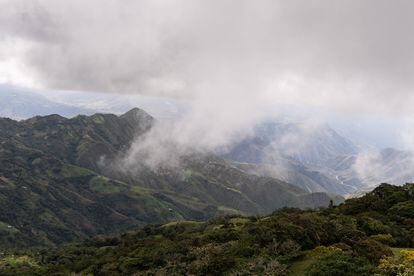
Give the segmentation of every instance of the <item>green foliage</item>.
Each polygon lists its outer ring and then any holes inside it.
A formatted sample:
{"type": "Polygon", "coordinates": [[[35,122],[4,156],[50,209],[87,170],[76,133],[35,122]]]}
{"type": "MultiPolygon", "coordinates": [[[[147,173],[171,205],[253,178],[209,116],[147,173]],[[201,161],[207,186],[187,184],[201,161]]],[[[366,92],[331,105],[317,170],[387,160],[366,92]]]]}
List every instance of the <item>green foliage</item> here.
{"type": "Polygon", "coordinates": [[[400,251],[401,257],[392,257],[388,244],[403,247],[414,247],[414,185],[399,187],[383,184],[364,197],[347,200],[344,204],[321,210],[280,209],[268,216],[246,217],[238,216],[216,216],[230,212],[256,215],[286,206],[314,207],[329,203],[330,198],[325,196],[322,201],[306,205],[298,204],[307,193],[291,185],[271,179],[246,175],[220,159],[207,157],[193,157],[183,160],[184,167],[182,171],[163,170],[159,173],[144,169],[137,178],[112,172],[105,162],[127,148],[137,133],[135,116],[101,115],[91,117],[81,116],[70,120],[57,116],[40,117],[21,122],[3,121],[0,125],[0,234],[0,248],[23,248],[27,246],[46,246],[48,250],[5,254],[0,263],[0,275],[176,275],[284,275],[299,262],[303,262],[300,271],[307,271],[309,275],[374,275],[377,265],[381,273],[409,273],[414,258],[412,253],[400,251]],[[77,244],[54,247],[63,243],[74,242],[102,234],[118,233],[130,229],[136,230],[114,237],[99,236],[77,244]],[[146,223],[155,223],[141,228],[146,223]]]}
{"type": "Polygon", "coordinates": [[[354,249],[357,254],[364,257],[372,263],[378,265],[380,260],[385,257],[388,256],[392,255],[392,252],[390,248],[383,244],[374,240],[370,239],[359,240],[354,246],[354,249]]]}
{"type": "Polygon", "coordinates": [[[118,183],[103,176],[94,176],[89,182],[89,183],[91,190],[104,194],[119,193],[128,189],[128,186],[122,183],[118,182],[118,183]]]}
{"type": "Polygon", "coordinates": [[[414,218],[414,203],[412,200],[408,200],[410,201],[399,202],[393,206],[389,209],[389,214],[396,217],[400,219],[409,218],[414,218]]]}
{"type": "MultiPolygon", "coordinates": [[[[90,176],[94,175],[95,174],[91,171],[87,169],[72,165],[66,164],[64,164],[61,169],[61,176],[65,178],[75,177],[90,176]]],[[[39,160],[39,163],[41,159],[39,158],[35,160],[39,160]]]]}
{"type": "Polygon", "coordinates": [[[389,246],[391,246],[395,245],[396,241],[395,240],[391,234],[380,234],[376,235],[373,235],[369,237],[374,240],[389,246]]]}
{"type": "Polygon", "coordinates": [[[10,225],[0,221],[0,233],[4,235],[7,234],[12,234],[10,235],[17,234],[19,233],[19,230],[14,227],[10,225]]]}
{"type": "Polygon", "coordinates": [[[407,221],[390,214],[389,209],[400,205],[395,198],[401,198],[406,202],[410,195],[411,185],[401,187],[384,186],[387,191],[391,191],[391,199],[387,198],[388,194],[381,192],[384,187],[379,187],[380,192],[376,191],[362,198],[349,200],[340,206],[318,211],[291,209],[279,210],[268,216],[256,217],[226,216],[214,218],[206,222],[184,221],[176,221],[161,225],[149,225],[137,231],[110,238],[103,237],[44,252],[42,258],[38,257],[37,264],[51,274],[55,272],[65,274],[72,272],[83,274],[126,275],[134,274],[155,275],[287,275],[291,273],[314,275],[373,275],[377,273],[389,273],[383,275],[395,275],[393,271],[410,271],[410,260],[414,254],[400,252],[393,259],[391,250],[386,244],[402,245],[411,243],[407,221]],[[379,206],[375,201],[385,202],[390,207],[381,211],[370,209],[379,206]],[[365,206],[360,213],[355,213],[361,206],[365,206]]]}
{"type": "Polygon", "coordinates": [[[330,254],[322,257],[316,262],[312,264],[309,268],[306,273],[307,276],[330,276],[334,275],[343,276],[367,276],[372,275],[376,272],[376,268],[365,260],[359,257],[354,257],[349,254],[339,251],[330,254]]]}
{"type": "MultiPolygon", "coordinates": [[[[213,217],[228,214],[244,214],[251,215],[266,214],[286,205],[307,208],[327,206],[331,197],[323,193],[311,201],[302,200],[309,194],[296,186],[274,179],[249,175],[218,157],[196,154],[182,158],[179,168],[161,168],[157,171],[140,164],[139,169],[122,170],[118,168],[119,158],[123,156],[136,138],[146,133],[153,125],[154,119],[142,110],[134,109],[120,116],[109,114],[96,114],[92,116],[79,116],[69,119],[56,115],[37,117],[20,121],[0,118],[0,215],[0,249],[15,249],[29,247],[55,246],[70,242],[76,242],[101,234],[112,234],[137,228],[150,223],[164,223],[175,220],[204,221],[213,217]]],[[[209,238],[229,240],[233,238],[219,231],[209,238]]],[[[234,222],[242,227],[243,222],[234,222]]]]}
{"type": "Polygon", "coordinates": [[[395,249],[396,253],[394,258],[389,257],[381,259],[380,263],[378,267],[380,269],[380,273],[377,275],[390,276],[407,276],[414,275],[414,251],[412,250],[399,249],[395,249]]]}
{"type": "Polygon", "coordinates": [[[0,258],[0,269],[1,275],[8,276],[8,275],[12,276],[17,275],[45,275],[45,268],[40,267],[38,263],[31,257],[27,255],[17,256],[13,255],[7,255],[0,258]]]}

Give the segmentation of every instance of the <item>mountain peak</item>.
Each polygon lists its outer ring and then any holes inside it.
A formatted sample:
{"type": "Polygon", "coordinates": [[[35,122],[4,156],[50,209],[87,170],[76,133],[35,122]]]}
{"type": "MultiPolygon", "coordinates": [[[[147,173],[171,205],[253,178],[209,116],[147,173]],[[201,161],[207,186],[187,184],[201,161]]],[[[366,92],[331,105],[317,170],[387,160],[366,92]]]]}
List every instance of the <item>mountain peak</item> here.
{"type": "Polygon", "coordinates": [[[67,121],[68,119],[58,114],[50,114],[52,115],[41,116],[37,116],[24,120],[24,122],[31,123],[44,123],[55,124],[67,121]]]}
{"type": "Polygon", "coordinates": [[[122,115],[121,114],[121,118],[123,116],[131,116],[139,114],[149,114],[147,113],[143,110],[137,107],[135,107],[133,108],[122,115]]]}
{"type": "Polygon", "coordinates": [[[139,108],[136,107],[132,109],[120,116],[121,119],[132,120],[137,121],[135,120],[144,121],[152,121],[154,118],[145,111],[139,108]]]}

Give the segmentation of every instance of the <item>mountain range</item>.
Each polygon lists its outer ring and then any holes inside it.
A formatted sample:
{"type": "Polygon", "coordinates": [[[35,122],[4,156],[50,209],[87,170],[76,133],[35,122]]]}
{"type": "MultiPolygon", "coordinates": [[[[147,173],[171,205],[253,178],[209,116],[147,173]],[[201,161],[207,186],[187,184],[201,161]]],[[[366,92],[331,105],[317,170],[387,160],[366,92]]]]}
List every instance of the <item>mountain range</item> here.
{"type": "Polygon", "coordinates": [[[337,203],[342,201],[341,197],[323,193],[310,193],[292,184],[270,177],[252,175],[216,155],[194,154],[182,157],[180,167],[172,169],[166,168],[155,170],[145,168],[134,174],[115,169],[114,163],[119,160],[137,138],[146,133],[156,124],[156,120],[142,110],[136,108],[120,116],[109,114],[80,115],[70,119],[57,115],[39,116],[19,121],[6,118],[0,118],[0,214],[0,239],[2,247],[36,246],[53,245],[75,241],[100,234],[115,233],[147,224],[186,219],[203,220],[222,214],[243,214],[250,215],[267,213],[282,207],[314,208],[328,205],[331,200],[337,203]]]}
{"type": "Polygon", "coordinates": [[[380,150],[373,148],[367,149],[342,136],[328,125],[310,124],[277,120],[271,120],[260,124],[255,127],[253,134],[233,145],[221,155],[226,159],[234,161],[237,166],[252,174],[275,177],[296,185],[310,192],[327,192],[340,194],[346,196],[356,195],[371,190],[379,183],[383,182],[394,183],[400,185],[414,180],[414,174],[412,169],[414,164],[413,154],[409,152],[390,148],[380,150]]]}
{"type": "Polygon", "coordinates": [[[70,91],[39,91],[23,87],[19,87],[0,83],[0,117],[5,117],[17,119],[27,119],[36,116],[43,115],[58,114],[65,117],[70,118],[81,114],[86,115],[91,115],[95,113],[105,113],[122,114],[131,109],[137,106],[149,112],[157,118],[165,120],[178,117],[189,108],[184,102],[175,101],[171,99],[167,99],[137,95],[125,94],[93,93],[70,91]]]}
{"type": "Polygon", "coordinates": [[[94,114],[92,109],[67,105],[52,101],[40,95],[17,89],[8,90],[0,86],[0,116],[19,119],[0,118],[0,207],[3,211],[0,215],[1,241],[4,247],[55,245],[75,241],[100,234],[114,233],[151,223],[160,223],[172,220],[204,220],[221,214],[241,214],[248,215],[265,214],[282,207],[314,208],[328,205],[331,199],[336,203],[343,201],[339,195],[347,197],[361,196],[382,182],[400,184],[413,181],[412,167],[414,163],[413,155],[409,152],[389,148],[381,150],[366,149],[343,136],[328,125],[311,124],[275,119],[266,121],[256,126],[252,134],[231,145],[228,150],[214,153],[194,153],[180,157],[180,167],[155,169],[144,167],[134,172],[119,169],[119,164],[133,143],[153,128],[158,121],[142,110],[135,108],[124,114],[119,115],[99,113],[94,114]],[[60,115],[32,116],[32,114],[60,113],[60,115]]]}
{"type": "MultiPolygon", "coordinates": [[[[379,183],[384,182],[393,183],[398,185],[414,181],[413,167],[414,161],[412,152],[390,148],[381,149],[369,144],[362,144],[355,142],[363,139],[359,139],[357,134],[350,135],[357,140],[348,139],[340,132],[328,125],[303,122],[299,119],[288,119],[274,118],[255,125],[253,134],[230,145],[229,150],[217,153],[234,166],[251,174],[276,178],[296,185],[309,192],[324,192],[341,194],[348,197],[358,195],[370,190],[379,183]]],[[[120,95],[88,93],[82,93],[74,91],[49,91],[43,95],[28,89],[5,85],[0,85],[0,117],[7,117],[17,119],[27,119],[36,115],[58,114],[69,118],[82,114],[91,115],[98,112],[113,112],[121,114],[135,103],[146,108],[163,120],[173,120],[185,113],[186,107],[185,103],[157,98],[120,95]]],[[[293,112],[289,107],[284,107],[284,113],[293,112]]]]}
{"type": "Polygon", "coordinates": [[[42,95],[26,89],[7,85],[0,84],[0,117],[4,117],[16,119],[26,119],[31,117],[40,115],[59,114],[66,117],[72,117],[81,114],[85,114],[89,115],[95,113],[92,109],[69,105],[50,100],[42,95]]]}
{"type": "Polygon", "coordinates": [[[239,166],[245,168],[250,172],[262,175],[276,176],[299,186],[308,191],[320,191],[344,194],[354,191],[356,187],[344,184],[337,176],[334,172],[328,171],[333,160],[343,156],[355,156],[358,152],[358,148],[349,140],[341,136],[331,128],[325,125],[322,126],[318,125],[310,126],[306,124],[302,124],[289,122],[279,122],[275,120],[263,123],[257,126],[253,135],[243,140],[232,147],[223,157],[240,163],[239,166]]]}

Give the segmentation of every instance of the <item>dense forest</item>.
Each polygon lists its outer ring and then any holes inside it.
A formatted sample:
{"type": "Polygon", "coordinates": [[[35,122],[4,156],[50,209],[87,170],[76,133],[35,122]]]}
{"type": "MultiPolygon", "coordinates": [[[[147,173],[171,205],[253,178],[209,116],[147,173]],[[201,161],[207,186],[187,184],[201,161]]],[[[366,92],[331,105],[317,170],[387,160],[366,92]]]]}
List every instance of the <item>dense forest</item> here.
{"type": "Polygon", "coordinates": [[[280,209],[267,216],[234,216],[217,217],[206,222],[184,221],[177,221],[164,224],[146,226],[140,229],[117,236],[96,237],[77,244],[69,244],[59,248],[4,252],[0,264],[0,275],[68,275],[72,273],[84,275],[260,275],[414,275],[414,251],[409,250],[414,246],[414,185],[410,184],[400,187],[383,184],[373,191],[360,198],[353,198],[338,206],[331,206],[318,210],[303,210],[291,208],[280,209]]]}

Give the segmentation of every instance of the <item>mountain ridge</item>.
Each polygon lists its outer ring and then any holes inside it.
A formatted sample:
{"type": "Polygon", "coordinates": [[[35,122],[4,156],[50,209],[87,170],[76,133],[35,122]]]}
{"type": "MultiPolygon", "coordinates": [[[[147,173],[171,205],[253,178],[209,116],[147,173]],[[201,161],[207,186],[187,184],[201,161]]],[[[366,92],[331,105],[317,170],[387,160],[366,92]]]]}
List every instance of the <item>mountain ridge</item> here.
{"type": "Polygon", "coordinates": [[[273,178],[250,175],[218,157],[200,155],[183,157],[182,167],[173,170],[167,169],[156,171],[145,169],[135,176],[108,169],[110,164],[127,151],[136,138],[148,132],[156,121],[151,116],[139,109],[134,109],[120,116],[110,114],[96,114],[89,116],[80,115],[69,119],[58,115],[40,116],[21,121],[0,118],[0,191],[1,203],[0,223],[8,226],[2,229],[3,233],[0,239],[4,247],[28,245],[33,246],[55,245],[75,241],[99,234],[108,234],[142,226],[148,223],[165,222],[174,219],[204,220],[217,215],[229,213],[252,214],[266,213],[285,206],[307,208],[327,206],[333,197],[324,193],[312,195],[295,186],[273,178]]]}

